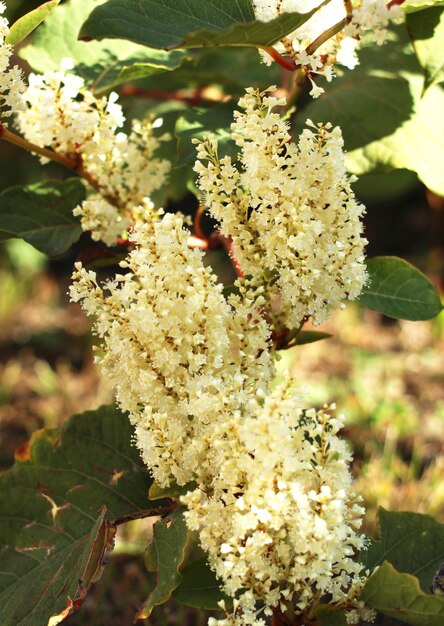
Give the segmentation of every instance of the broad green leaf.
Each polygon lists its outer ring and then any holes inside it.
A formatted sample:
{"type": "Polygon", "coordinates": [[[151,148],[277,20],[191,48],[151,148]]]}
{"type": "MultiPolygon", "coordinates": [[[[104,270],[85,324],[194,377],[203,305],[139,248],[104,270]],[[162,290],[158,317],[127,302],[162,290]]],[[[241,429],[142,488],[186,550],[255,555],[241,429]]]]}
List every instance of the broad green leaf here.
{"type": "Polygon", "coordinates": [[[165,502],[150,503],[146,495],[152,479],[131,442],[133,430],[126,415],[111,406],[71,417],[60,429],[38,431],[27,446],[20,447],[14,467],[0,476],[0,556],[2,565],[0,575],[0,623],[4,626],[44,626],[58,623],[56,616],[66,616],[81,605],[91,583],[100,575],[104,557],[112,548],[116,520],[120,523],[142,513],[156,515],[165,502]]]}
{"type": "Polygon", "coordinates": [[[443,308],[437,290],[433,284],[427,277],[405,260],[395,257],[376,257],[367,260],[367,268],[369,276],[368,284],[364,288],[359,298],[360,305],[379,312],[390,317],[414,321],[431,319],[437,316],[443,308]]]}
{"type": "Polygon", "coordinates": [[[333,606],[325,604],[319,604],[314,611],[314,615],[316,618],[318,626],[347,626],[347,623],[345,615],[343,611],[333,606]]]}
{"type": "Polygon", "coordinates": [[[82,232],[79,219],[73,216],[72,211],[85,199],[86,193],[81,180],[73,178],[64,181],[50,180],[27,186],[18,186],[7,189],[0,194],[0,241],[15,237],[20,237],[40,251],[52,256],[57,256],[66,251],[74,242],[78,240],[82,232]]]}
{"type": "Polygon", "coordinates": [[[206,0],[204,6],[201,0],[110,0],[93,11],[81,29],[80,37],[87,39],[117,38],[159,49],[190,48],[224,45],[246,46],[269,46],[296,29],[303,24],[317,11],[319,6],[307,13],[286,13],[267,23],[256,21],[251,0],[206,0]]]}
{"type": "Polygon", "coordinates": [[[181,577],[179,570],[185,559],[188,534],[183,514],[183,509],[178,509],[155,524],[153,541],[148,548],[146,558],[149,571],[157,568],[158,574],[157,584],[139,610],[136,619],[145,619],[149,617],[154,607],[167,601],[180,583],[181,577]]]}
{"type": "Polygon", "coordinates": [[[414,49],[418,59],[425,72],[427,86],[444,80],[444,6],[438,6],[434,5],[417,12],[407,14],[406,18],[406,22],[408,30],[412,39],[414,49]]]}
{"type": "Polygon", "coordinates": [[[330,122],[341,127],[343,133],[349,170],[359,175],[379,169],[404,168],[416,172],[423,183],[438,195],[444,195],[444,181],[441,164],[444,160],[444,116],[440,115],[444,107],[444,91],[440,85],[432,85],[424,94],[424,75],[411,46],[405,28],[398,28],[395,40],[383,46],[368,44],[359,52],[360,64],[353,72],[345,72],[343,76],[324,86],[326,93],[311,103],[296,116],[294,124],[295,132],[300,132],[307,118],[317,122],[330,122]]]}
{"type": "Polygon", "coordinates": [[[191,141],[194,139],[204,140],[210,134],[214,135],[218,141],[218,151],[219,157],[227,155],[232,157],[236,157],[239,149],[232,139],[230,127],[233,120],[233,108],[226,106],[220,106],[208,109],[196,108],[185,112],[177,121],[175,133],[178,140],[178,156],[182,164],[188,164],[193,165],[196,160],[196,145],[191,141]]]}
{"type": "Polygon", "coordinates": [[[166,52],[161,50],[153,50],[127,42],[120,41],[88,42],[79,41],[77,36],[80,28],[94,6],[98,6],[104,0],[71,0],[57,7],[37,32],[31,45],[27,46],[20,51],[20,56],[26,60],[36,72],[42,72],[59,69],[63,57],[73,58],[76,73],[82,77],[88,86],[93,85],[95,93],[99,94],[122,83],[178,68],[188,54],[181,51],[166,52]]]}
{"type": "Polygon", "coordinates": [[[368,580],[364,588],[361,598],[366,604],[381,613],[412,626],[442,626],[444,622],[444,597],[424,593],[419,586],[418,579],[409,574],[399,572],[386,560],[368,580]]]}
{"type": "Polygon", "coordinates": [[[438,568],[444,561],[444,524],[439,523],[430,516],[409,512],[389,512],[380,507],[378,516],[380,539],[372,542],[367,551],[362,554],[365,568],[370,570],[388,560],[399,572],[411,574],[418,578],[424,591],[428,591],[438,568]]]}
{"type": "Polygon", "coordinates": [[[60,0],[51,0],[44,3],[35,9],[18,19],[10,28],[10,32],[6,40],[7,44],[15,45],[19,43],[24,39],[36,28],[42,23],[55,8],[59,4],[60,0]]]}
{"type": "Polygon", "coordinates": [[[227,607],[231,605],[232,600],[226,596],[221,590],[221,583],[210,568],[205,558],[201,558],[186,566],[181,572],[181,581],[178,587],[172,592],[172,598],[188,606],[202,609],[215,610],[220,609],[218,603],[224,599],[227,607]]]}

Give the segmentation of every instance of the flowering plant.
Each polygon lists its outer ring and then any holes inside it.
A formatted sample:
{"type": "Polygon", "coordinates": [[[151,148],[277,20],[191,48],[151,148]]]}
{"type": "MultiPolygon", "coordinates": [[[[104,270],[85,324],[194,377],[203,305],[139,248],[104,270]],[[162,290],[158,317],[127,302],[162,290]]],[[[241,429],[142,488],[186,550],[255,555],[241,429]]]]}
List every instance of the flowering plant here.
{"type": "Polygon", "coordinates": [[[155,606],[171,599],[219,611],[207,621],[212,626],[318,625],[362,624],[391,617],[414,626],[440,626],[444,616],[444,603],[433,577],[442,559],[443,527],[427,516],[381,512],[381,541],[366,538],[360,529],[365,511],[351,481],[352,452],[341,436],[343,421],[333,406],[310,407],[299,380],[277,370],[277,362],[286,349],[325,337],[315,328],[350,300],[397,319],[430,320],[443,310],[435,286],[409,263],[395,257],[366,258],[362,205],[352,188],[359,175],[380,167],[409,168],[434,193],[444,195],[440,168],[443,122],[435,114],[444,99],[442,87],[444,6],[421,0],[225,0],[223,4],[207,0],[73,0],[51,1],[9,26],[0,2],[0,138],[37,156],[43,168],[54,161],[77,177],[4,190],[0,207],[0,229],[10,237],[21,237],[48,255],[65,254],[81,235],[69,294],[93,319],[93,332],[98,338],[96,361],[114,386],[117,405],[72,418],[59,432],[40,431],[1,480],[14,497],[1,496],[0,531],[5,566],[0,578],[1,624],[57,625],[78,608],[103,568],[118,526],[134,518],[159,517],[145,559],[158,574],[158,581],[135,618],[147,619],[155,606]],[[207,257],[215,248],[227,252],[233,279],[225,285],[207,257]],[[33,70],[28,76],[11,62],[14,43],[33,70]],[[93,246],[93,260],[105,262],[113,274],[103,277],[88,261],[87,246],[93,246]],[[217,225],[210,233],[202,226],[205,211],[217,225]],[[412,531],[414,538],[406,563],[404,541],[412,531]],[[42,195],[55,210],[41,210],[42,195]],[[31,492],[26,502],[18,495],[24,488],[31,492]],[[126,106],[128,95],[143,105],[126,106]],[[42,22],[27,45],[20,44],[42,22]],[[8,598],[27,594],[24,603],[8,598]]]}

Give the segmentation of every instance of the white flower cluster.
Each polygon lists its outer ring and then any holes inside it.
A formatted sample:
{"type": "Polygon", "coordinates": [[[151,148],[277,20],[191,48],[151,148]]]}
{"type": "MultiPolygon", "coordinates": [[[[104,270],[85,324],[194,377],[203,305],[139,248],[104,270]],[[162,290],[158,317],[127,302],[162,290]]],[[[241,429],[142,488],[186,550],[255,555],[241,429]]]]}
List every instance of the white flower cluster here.
{"type": "Polygon", "coordinates": [[[233,253],[243,272],[249,285],[265,292],[270,311],[286,328],[296,328],[309,316],[316,325],[324,321],[329,310],[342,305],[343,301],[358,297],[367,277],[364,262],[364,247],[367,242],[362,236],[362,216],[365,209],[356,200],[350,185],[353,179],[347,176],[341,131],[326,124],[303,130],[297,145],[291,141],[288,123],[272,110],[275,106],[285,104],[285,99],[277,99],[263,92],[250,88],[238,104],[244,111],[235,113],[235,120],[231,127],[233,138],[240,149],[238,167],[229,156],[218,158],[217,141],[211,137],[198,145],[198,160],[194,168],[199,175],[198,186],[204,194],[206,205],[214,218],[219,221],[222,234],[233,240],[233,253]]]}
{"type": "Polygon", "coordinates": [[[103,289],[97,284],[95,274],[77,266],[71,293],[72,300],[82,300],[82,305],[87,312],[97,317],[95,332],[104,340],[105,354],[98,359],[105,373],[114,381],[120,406],[130,413],[130,418],[136,429],[136,439],[144,460],[151,469],[157,482],[167,486],[173,478],[179,484],[184,484],[207,472],[212,429],[225,415],[241,409],[256,391],[265,389],[274,373],[268,348],[268,327],[248,301],[234,296],[227,302],[213,273],[202,264],[202,252],[187,247],[188,236],[179,217],[166,214],[162,220],[138,226],[131,235],[138,244],[122,265],[128,273],[119,275],[103,289]]]}
{"type": "MultiPolygon", "coordinates": [[[[313,16],[298,29],[285,37],[274,46],[280,53],[288,55],[302,68],[312,83],[311,95],[316,98],[325,91],[312,80],[315,75],[323,75],[329,83],[334,75],[333,64],[338,63],[352,69],[358,64],[356,50],[359,38],[364,31],[370,31],[378,44],[382,44],[386,40],[388,33],[386,28],[390,21],[402,19],[403,13],[399,6],[386,7],[386,0],[362,0],[355,2],[340,0],[331,0],[324,6],[320,7],[313,16]],[[307,54],[306,50],[314,41],[346,18],[350,21],[338,32],[329,37],[311,54],[307,54]]],[[[252,0],[256,18],[261,21],[267,22],[286,12],[307,13],[320,5],[320,0],[252,0]]],[[[270,65],[272,59],[265,53],[261,53],[264,61],[270,65]]]]}
{"type": "Polygon", "coordinates": [[[120,406],[129,413],[135,428],[135,439],[144,460],[160,485],[196,483],[196,487],[182,498],[188,509],[186,516],[188,527],[199,532],[200,542],[226,593],[233,598],[234,610],[224,619],[210,622],[217,625],[260,626],[274,610],[304,614],[325,595],[349,612],[350,624],[358,617],[373,616],[356,599],[361,567],[353,558],[366,542],[358,532],[362,511],[351,491],[350,453],[337,434],[342,424],[326,410],[320,411],[299,409],[299,399],[289,384],[272,393],[268,385],[274,374],[270,351],[268,326],[256,310],[260,301],[250,301],[246,293],[226,299],[212,272],[202,264],[202,252],[187,248],[187,235],[180,218],[167,214],[161,220],[136,226],[133,237],[138,243],[121,265],[127,271],[101,287],[94,274],[77,265],[70,297],[96,318],[95,331],[102,340],[103,353],[98,359],[105,373],[114,381],[120,406]]]}
{"type": "Polygon", "coordinates": [[[83,78],[69,72],[73,66],[71,59],[64,59],[60,70],[39,75],[31,74],[25,96],[28,108],[17,117],[18,126],[26,139],[38,145],[51,148],[82,166],[95,181],[101,193],[89,197],[75,212],[81,219],[84,230],[90,230],[94,239],[101,239],[110,246],[141,214],[154,211],[149,196],[164,184],[170,167],[169,161],[153,158],[153,154],[159,145],[159,139],[153,137],[151,121],[134,121],[129,135],[118,131],[125,119],[115,93],[111,93],[108,98],[97,98],[85,87],[83,78]]]}
{"type": "Polygon", "coordinates": [[[9,24],[7,19],[2,16],[6,8],[4,3],[0,1],[0,124],[4,118],[11,116],[14,113],[23,109],[25,105],[23,98],[23,93],[25,90],[25,85],[22,77],[22,73],[18,66],[10,67],[10,58],[12,54],[12,46],[5,42],[9,34],[9,24]]]}
{"type": "Polygon", "coordinates": [[[299,615],[312,605],[314,599],[330,594],[332,603],[353,607],[349,600],[353,586],[359,584],[361,565],[351,557],[365,546],[364,536],[357,534],[363,510],[356,502],[351,490],[351,479],[348,467],[351,457],[345,443],[336,435],[343,424],[326,410],[318,411],[298,409],[299,399],[291,389],[284,387],[264,399],[251,402],[249,416],[243,417],[238,413],[228,419],[228,424],[215,425],[213,444],[216,466],[211,484],[202,484],[182,498],[188,507],[186,517],[189,528],[199,531],[202,547],[208,552],[210,564],[223,583],[224,591],[235,599],[233,615],[214,624],[265,625],[260,614],[271,615],[273,607],[285,614],[290,607],[299,615]]]}
{"type": "Polygon", "coordinates": [[[392,21],[398,22],[403,19],[404,13],[400,5],[395,4],[388,6],[386,2],[379,0],[362,0],[357,6],[353,8],[351,23],[345,27],[344,31],[347,36],[354,37],[360,37],[364,32],[369,31],[373,34],[373,39],[378,45],[382,45],[387,40],[389,33],[387,28],[392,21]]]}

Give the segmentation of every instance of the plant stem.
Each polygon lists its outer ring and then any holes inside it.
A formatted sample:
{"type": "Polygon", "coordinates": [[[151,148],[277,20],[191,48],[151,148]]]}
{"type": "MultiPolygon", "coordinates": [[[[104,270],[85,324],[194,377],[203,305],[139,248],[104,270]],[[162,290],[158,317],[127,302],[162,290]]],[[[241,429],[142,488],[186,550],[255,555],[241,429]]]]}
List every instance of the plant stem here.
{"type": "Polygon", "coordinates": [[[3,139],[29,152],[37,154],[60,164],[70,169],[77,170],[77,168],[72,160],[51,150],[39,146],[30,142],[13,132],[7,129],[4,125],[0,124],[0,139],[3,139]]]}
{"type": "Polygon", "coordinates": [[[263,50],[268,54],[285,69],[292,72],[295,71],[301,67],[299,63],[298,65],[294,60],[283,57],[276,49],[271,46],[256,46],[263,50]]]}
{"type": "Polygon", "coordinates": [[[308,46],[305,51],[309,55],[311,55],[321,46],[329,39],[338,33],[349,23],[351,18],[350,16],[347,16],[339,22],[328,29],[318,37],[312,42],[308,46]]]}
{"type": "Polygon", "coordinates": [[[94,189],[100,193],[105,200],[117,208],[121,209],[116,198],[112,196],[105,194],[97,180],[83,167],[82,159],[80,155],[73,159],[60,154],[54,151],[37,145],[16,134],[0,123],[0,138],[31,153],[37,154],[61,165],[77,173],[89,183],[94,189]]]}

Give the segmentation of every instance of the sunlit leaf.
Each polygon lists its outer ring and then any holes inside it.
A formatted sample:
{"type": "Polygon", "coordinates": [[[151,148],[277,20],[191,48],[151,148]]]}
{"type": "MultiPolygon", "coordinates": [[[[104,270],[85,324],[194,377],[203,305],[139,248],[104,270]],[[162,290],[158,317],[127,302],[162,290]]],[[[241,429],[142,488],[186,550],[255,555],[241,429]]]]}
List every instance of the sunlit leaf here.
{"type": "Polygon", "coordinates": [[[444,559],[444,525],[427,515],[410,512],[391,512],[380,508],[378,512],[378,521],[380,538],[373,541],[368,549],[362,554],[365,568],[372,569],[387,560],[400,572],[412,574],[418,578],[424,591],[429,590],[436,572],[444,559]]]}
{"type": "Polygon", "coordinates": [[[405,260],[395,257],[377,257],[367,260],[367,268],[369,275],[369,281],[359,297],[359,303],[367,308],[380,312],[390,317],[414,321],[431,319],[437,316],[443,308],[437,290],[433,284],[427,277],[405,260]]]}
{"type": "Polygon", "coordinates": [[[424,593],[421,589],[417,578],[409,574],[400,573],[386,560],[368,580],[364,588],[361,598],[367,605],[388,616],[412,626],[441,626],[444,622],[444,597],[424,593]]]}
{"type": "Polygon", "coordinates": [[[24,39],[47,18],[52,11],[56,8],[60,1],[61,0],[51,0],[46,2],[18,19],[15,23],[11,25],[9,34],[6,40],[7,44],[15,45],[19,43],[24,39]]]}
{"type": "Polygon", "coordinates": [[[165,49],[201,47],[224,45],[238,45],[269,46],[296,29],[303,24],[317,11],[318,7],[306,13],[285,13],[270,22],[261,22],[256,20],[250,0],[226,0],[222,3],[217,0],[206,0],[204,6],[201,0],[109,0],[93,11],[81,29],[80,36],[85,39],[119,38],[154,48],[165,49]]]}

